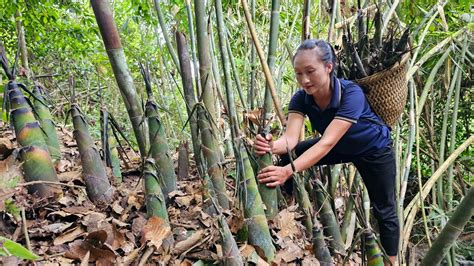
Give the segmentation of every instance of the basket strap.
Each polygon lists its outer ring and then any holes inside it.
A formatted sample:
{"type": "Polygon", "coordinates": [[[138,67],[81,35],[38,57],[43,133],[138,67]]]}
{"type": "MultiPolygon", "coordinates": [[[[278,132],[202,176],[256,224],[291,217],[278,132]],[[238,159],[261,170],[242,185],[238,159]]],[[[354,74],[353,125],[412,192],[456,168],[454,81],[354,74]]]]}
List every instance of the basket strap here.
{"type": "MultiPolygon", "coordinates": [[[[390,131],[392,130],[390,126],[385,123],[382,119],[380,119],[381,121],[375,119],[369,118],[361,118],[358,120],[363,120],[368,121],[372,123],[380,126],[384,126],[388,127],[390,131]]],[[[337,79],[338,84],[340,93],[339,94],[339,101],[340,103],[342,92],[342,85],[339,79],[337,79]]],[[[360,86],[364,93],[365,94],[367,93],[366,89],[364,87],[357,83],[360,86]]],[[[371,106],[371,111],[375,113],[378,116],[375,112],[371,106]]],[[[367,97],[366,100],[367,102],[367,97]]],[[[370,106],[370,103],[369,104],[370,106]]]]}

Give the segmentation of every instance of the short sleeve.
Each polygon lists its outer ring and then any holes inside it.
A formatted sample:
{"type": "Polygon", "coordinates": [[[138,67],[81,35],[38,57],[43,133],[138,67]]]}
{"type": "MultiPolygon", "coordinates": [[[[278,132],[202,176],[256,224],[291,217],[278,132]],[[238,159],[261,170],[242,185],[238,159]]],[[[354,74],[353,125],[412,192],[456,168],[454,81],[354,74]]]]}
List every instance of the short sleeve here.
{"type": "Polygon", "coordinates": [[[341,119],[352,123],[356,123],[361,116],[364,109],[364,106],[366,101],[365,96],[361,88],[356,85],[352,85],[354,86],[349,86],[345,88],[342,94],[339,108],[335,116],[335,118],[341,119]]]}
{"type": "Polygon", "coordinates": [[[305,98],[305,94],[303,90],[299,90],[293,95],[290,101],[288,109],[288,113],[299,113],[303,115],[303,116],[306,114],[304,106],[305,106],[304,102],[305,98]]]}

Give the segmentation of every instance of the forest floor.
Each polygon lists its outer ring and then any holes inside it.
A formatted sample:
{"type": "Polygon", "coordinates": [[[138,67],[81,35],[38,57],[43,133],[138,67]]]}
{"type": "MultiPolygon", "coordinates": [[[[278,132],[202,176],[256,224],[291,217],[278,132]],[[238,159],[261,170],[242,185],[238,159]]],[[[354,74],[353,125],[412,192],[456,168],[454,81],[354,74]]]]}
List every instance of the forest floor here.
{"type": "MultiPolygon", "coordinates": [[[[57,168],[61,191],[55,198],[41,199],[28,193],[21,172],[21,164],[17,158],[18,149],[13,132],[0,124],[0,141],[6,148],[0,150],[5,158],[0,163],[0,234],[27,247],[41,258],[37,261],[37,265],[60,265],[93,262],[100,264],[137,264],[149,248],[149,242],[145,241],[145,234],[150,233],[158,237],[159,233],[154,227],[152,219],[147,220],[143,184],[140,175],[140,157],[130,149],[126,152],[131,160],[122,166],[123,183],[113,181],[115,189],[114,200],[106,209],[97,209],[88,198],[85,192],[85,185],[82,178],[80,158],[72,132],[64,128],[58,128],[61,145],[62,158],[57,168]],[[27,229],[27,235],[24,231],[23,224],[27,229]],[[23,208],[25,216],[20,215],[23,208]]],[[[178,180],[178,189],[170,194],[168,210],[174,243],[163,244],[159,250],[152,253],[147,262],[155,264],[178,265],[192,265],[197,262],[218,262],[222,256],[217,218],[206,214],[203,199],[202,183],[196,172],[196,168],[192,165],[186,177],[178,180]]],[[[270,229],[278,251],[274,265],[315,265],[319,264],[312,253],[311,243],[305,236],[304,227],[300,221],[302,216],[292,198],[289,198],[287,208],[281,210],[275,219],[270,222],[270,229]]],[[[239,231],[245,222],[240,212],[235,208],[224,213],[231,231],[236,237],[241,253],[246,261],[261,265],[266,265],[254,247],[238,240],[239,231]]],[[[4,265],[15,265],[21,262],[16,257],[2,257],[4,265]]],[[[350,263],[360,264],[359,254],[353,254],[353,259],[350,263]]],[[[228,179],[229,191],[234,191],[232,180],[228,179]]],[[[172,154],[176,166],[178,153],[172,154]]],[[[108,169],[109,177],[113,180],[110,169],[108,169]]]]}

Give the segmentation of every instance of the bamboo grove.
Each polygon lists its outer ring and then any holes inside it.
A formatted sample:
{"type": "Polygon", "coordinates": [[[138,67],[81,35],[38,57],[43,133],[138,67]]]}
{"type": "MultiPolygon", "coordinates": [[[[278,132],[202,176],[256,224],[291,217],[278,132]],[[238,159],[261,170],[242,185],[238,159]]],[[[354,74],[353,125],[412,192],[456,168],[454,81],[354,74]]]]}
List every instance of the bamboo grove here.
{"type": "MultiPolygon", "coordinates": [[[[285,127],[287,103],[297,88],[292,67],[293,51],[303,39],[318,38],[330,41],[336,48],[339,76],[360,80],[404,60],[407,72],[402,81],[407,84],[406,101],[401,117],[393,121],[391,135],[397,159],[396,193],[401,230],[399,263],[446,264],[453,265],[473,260],[472,238],[474,206],[472,163],[473,122],[472,115],[473,17],[467,2],[422,1],[418,3],[394,1],[311,1],[249,0],[121,1],[93,0],[67,4],[47,1],[43,4],[33,4],[21,1],[7,8],[8,1],[0,1],[5,16],[1,19],[0,42],[1,61],[5,74],[0,80],[4,87],[2,119],[15,131],[22,171],[30,193],[54,201],[61,192],[56,170],[61,161],[61,142],[57,132],[61,125],[72,129],[81,160],[82,174],[88,198],[100,210],[104,211],[112,205],[117,186],[125,182],[129,171],[126,147],[134,149],[140,156],[139,171],[148,222],[159,220],[167,230],[173,228],[167,208],[175,204],[174,196],[181,184],[175,166],[174,150],[182,140],[190,143],[191,161],[203,192],[205,212],[214,218],[220,237],[216,244],[221,250],[220,262],[226,265],[242,265],[248,262],[242,251],[244,244],[254,246],[260,258],[268,263],[274,262],[283,248],[273,229],[275,218],[281,211],[295,205],[300,217],[293,222],[300,224],[311,247],[311,254],[323,265],[346,263],[359,256],[364,265],[383,265],[386,255],[380,245],[376,222],[372,215],[368,193],[355,167],[351,164],[315,167],[292,177],[292,193],[258,183],[255,176],[260,169],[276,163],[276,158],[270,153],[258,158],[252,149],[252,141],[257,134],[278,136],[285,127]],[[35,30],[55,30],[66,35],[69,46],[52,35],[41,42],[35,30]],[[234,235],[228,223],[235,216],[242,216],[244,222],[234,235]],[[61,18],[54,21],[34,8],[61,18]],[[42,25],[36,16],[40,16],[51,25],[42,25]]],[[[149,245],[144,254],[165,252],[163,246],[149,245]]],[[[313,136],[308,120],[301,138],[313,136]]],[[[162,245],[174,245],[173,235],[167,234],[162,245]]]]}

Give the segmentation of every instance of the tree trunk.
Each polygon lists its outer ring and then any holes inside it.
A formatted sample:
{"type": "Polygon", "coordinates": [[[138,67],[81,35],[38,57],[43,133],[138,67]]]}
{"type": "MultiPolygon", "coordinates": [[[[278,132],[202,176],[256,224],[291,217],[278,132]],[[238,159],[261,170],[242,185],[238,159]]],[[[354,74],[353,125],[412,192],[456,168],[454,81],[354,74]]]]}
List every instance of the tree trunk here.
{"type": "Polygon", "coordinates": [[[143,110],[134,85],[132,77],[129,70],[116,26],[112,15],[112,11],[107,0],[91,0],[91,4],[103,39],[104,45],[108,55],[116,80],[124,101],[142,156],[146,155],[148,150],[147,125],[145,121],[143,121],[143,110]]]}

